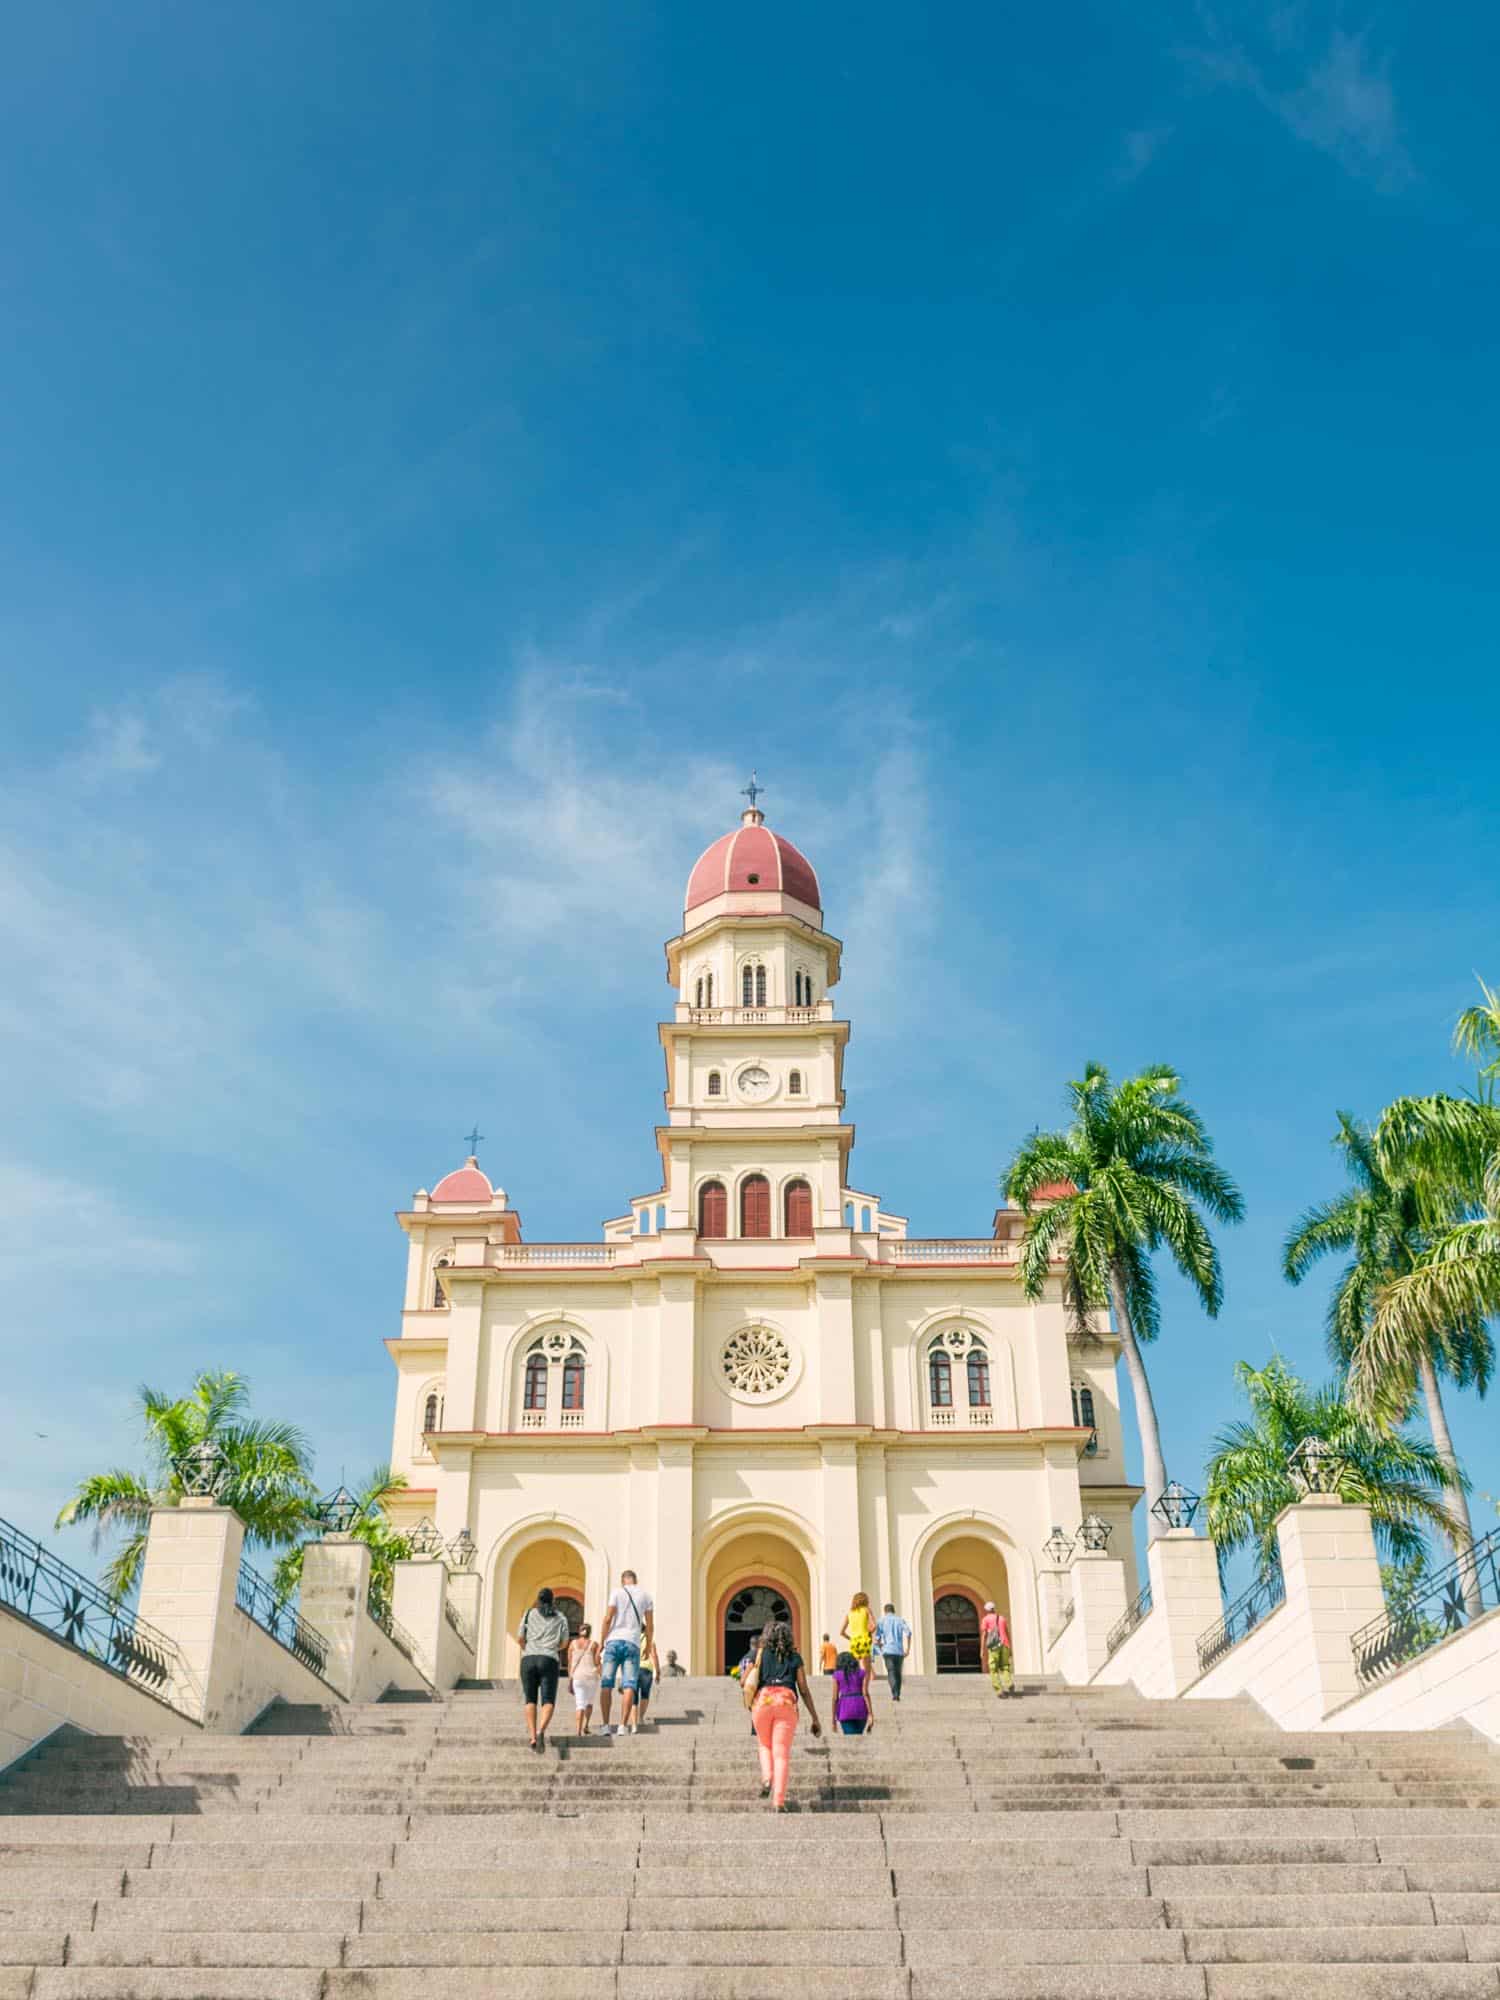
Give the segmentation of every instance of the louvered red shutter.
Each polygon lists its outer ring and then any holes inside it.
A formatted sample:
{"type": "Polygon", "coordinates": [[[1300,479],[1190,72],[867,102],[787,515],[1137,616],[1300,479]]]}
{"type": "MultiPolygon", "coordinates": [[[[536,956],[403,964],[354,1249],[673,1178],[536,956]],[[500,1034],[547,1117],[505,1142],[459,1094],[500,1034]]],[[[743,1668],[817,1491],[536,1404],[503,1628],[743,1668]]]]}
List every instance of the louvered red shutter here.
{"type": "Polygon", "coordinates": [[[765,1238],[771,1235],[770,1188],[765,1177],[757,1175],[746,1180],[742,1188],[742,1213],[741,1234],[745,1237],[765,1238]]]}
{"type": "Polygon", "coordinates": [[[727,1234],[727,1195],[723,1185],[715,1182],[705,1185],[700,1194],[700,1232],[705,1238],[724,1238],[727,1234]]]}
{"type": "Polygon", "coordinates": [[[790,1237],[802,1237],[811,1236],[813,1232],[812,1209],[812,1194],[809,1184],[797,1180],[788,1186],[785,1199],[786,1213],[786,1234],[790,1237]]]}

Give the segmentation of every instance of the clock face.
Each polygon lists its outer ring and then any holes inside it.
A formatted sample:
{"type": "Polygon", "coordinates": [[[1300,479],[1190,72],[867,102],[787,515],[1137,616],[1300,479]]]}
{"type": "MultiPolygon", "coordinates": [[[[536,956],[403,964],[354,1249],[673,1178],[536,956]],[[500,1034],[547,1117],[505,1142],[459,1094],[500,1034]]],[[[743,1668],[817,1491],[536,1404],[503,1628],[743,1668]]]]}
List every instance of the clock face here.
{"type": "Polygon", "coordinates": [[[762,1100],[770,1095],[774,1086],[772,1076],[762,1065],[750,1065],[739,1073],[738,1087],[742,1095],[752,1100],[762,1100]]]}

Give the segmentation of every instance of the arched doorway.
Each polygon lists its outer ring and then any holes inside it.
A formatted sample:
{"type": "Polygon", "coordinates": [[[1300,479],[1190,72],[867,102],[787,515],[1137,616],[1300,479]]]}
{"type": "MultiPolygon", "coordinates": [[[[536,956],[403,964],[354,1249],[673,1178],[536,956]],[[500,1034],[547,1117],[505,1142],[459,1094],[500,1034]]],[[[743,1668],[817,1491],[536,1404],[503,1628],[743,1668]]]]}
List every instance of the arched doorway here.
{"type": "Polygon", "coordinates": [[[519,1672],[519,1649],[516,1638],[524,1615],[543,1585],[550,1587],[569,1620],[570,1633],[582,1621],[587,1594],[584,1552],[559,1537],[550,1535],[531,1541],[517,1551],[511,1561],[504,1594],[504,1627],[493,1635],[490,1673],[508,1678],[519,1672]]]}
{"type": "Polygon", "coordinates": [[[769,1618],[791,1623],[791,1607],[786,1597],[774,1586],[763,1584],[749,1584],[729,1597],[724,1609],[720,1640],[724,1671],[729,1671],[739,1663],[769,1618]]]}
{"type": "Polygon", "coordinates": [[[978,1672],[981,1666],[980,1645],[980,1608],[967,1592],[949,1591],[935,1598],[933,1613],[936,1670],[939,1674],[978,1672]]]}
{"type": "Polygon", "coordinates": [[[812,1579],[808,1559],[789,1527],[751,1518],[711,1538],[698,1564],[695,1658],[703,1663],[699,1671],[726,1673],[743,1655],[750,1639],[771,1615],[784,1616],[791,1625],[796,1645],[806,1656],[817,1635],[811,1631],[812,1579]]]}

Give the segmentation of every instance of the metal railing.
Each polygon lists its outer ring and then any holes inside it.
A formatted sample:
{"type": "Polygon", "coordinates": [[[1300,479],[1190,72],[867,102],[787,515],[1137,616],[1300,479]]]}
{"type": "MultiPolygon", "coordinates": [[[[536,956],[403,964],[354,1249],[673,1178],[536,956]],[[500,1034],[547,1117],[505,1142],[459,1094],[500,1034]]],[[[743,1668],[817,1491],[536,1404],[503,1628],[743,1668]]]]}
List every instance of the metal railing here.
{"type": "Polygon", "coordinates": [[[1472,1624],[1477,1618],[1500,1607],[1500,1532],[1497,1528],[1421,1585],[1352,1635],[1351,1645],[1357,1676],[1362,1683],[1370,1683],[1394,1671],[1419,1654],[1472,1624]]]}
{"type": "Polygon", "coordinates": [[[463,1618],[451,1600],[445,1598],[444,1606],[445,1616],[449,1625],[461,1641],[471,1653],[476,1650],[474,1636],[467,1622],[463,1618]]]}
{"type": "Polygon", "coordinates": [[[1284,1576],[1279,1565],[1260,1578],[1229,1607],[1220,1621],[1199,1636],[1197,1646],[1200,1671],[1206,1672],[1285,1601],[1286,1592],[1284,1576]]]}
{"type": "Polygon", "coordinates": [[[242,1561],[237,1580],[236,1602],[239,1609],[302,1664],[321,1677],[325,1673],[327,1658],[327,1640],[301,1617],[291,1600],[277,1592],[272,1585],[247,1563],[242,1561]]]}
{"type": "Polygon", "coordinates": [[[390,1599],[379,1591],[373,1578],[367,1594],[366,1607],[370,1617],[413,1665],[417,1666],[415,1641],[402,1625],[394,1617],[390,1599]]]}
{"type": "Polygon", "coordinates": [[[1106,1658],[1111,1657],[1149,1615],[1153,1607],[1152,1590],[1149,1581],[1122,1616],[1111,1628],[1106,1637],[1106,1658]]]}
{"type": "Polygon", "coordinates": [[[185,1712],[173,1693],[191,1688],[191,1678],[174,1641],[144,1620],[135,1611],[9,1523],[0,1521],[0,1603],[113,1673],[185,1712]]]}

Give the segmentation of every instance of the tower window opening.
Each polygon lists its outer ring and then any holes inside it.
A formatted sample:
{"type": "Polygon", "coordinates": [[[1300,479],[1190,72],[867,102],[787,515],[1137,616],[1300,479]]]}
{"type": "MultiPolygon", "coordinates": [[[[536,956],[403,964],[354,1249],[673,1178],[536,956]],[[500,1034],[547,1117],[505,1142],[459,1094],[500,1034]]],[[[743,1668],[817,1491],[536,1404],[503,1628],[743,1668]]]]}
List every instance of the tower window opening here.
{"type": "Polygon", "coordinates": [[[436,1276],[437,1272],[451,1267],[451,1258],[445,1254],[437,1258],[434,1267],[432,1307],[439,1310],[449,1303],[444,1295],[440,1279],[436,1276]]]}
{"type": "Polygon", "coordinates": [[[798,1069],[793,1069],[789,1072],[788,1081],[788,1094],[792,1096],[802,1096],[803,1088],[802,1072],[798,1069]]]}
{"type": "Polygon", "coordinates": [[[757,1174],[748,1177],[742,1184],[740,1206],[741,1236],[748,1238],[768,1238],[771,1232],[770,1187],[765,1176],[757,1174]]]}
{"type": "Polygon", "coordinates": [[[711,1097],[717,1097],[722,1095],[722,1074],[716,1070],[709,1073],[707,1081],[707,1095],[711,1097]]]}
{"type": "Polygon", "coordinates": [[[1072,1388],[1072,1403],[1074,1423],[1077,1427],[1091,1429],[1096,1428],[1094,1401],[1092,1389],[1080,1383],[1073,1383],[1072,1388]]]}
{"type": "Polygon", "coordinates": [[[990,1374],[988,1359],[982,1348],[972,1347],[967,1358],[967,1380],[968,1400],[970,1408],[987,1408],[991,1405],[990,1374]]]}
{"type": "Polygon", "coordinates": [[[787,1185],[784,1196],[785,1234],[789,1237],[810,1237],[813,1233],[812,1191],[809,1184],[802,1180],[794,1180],[787,1185]]]}
{"type": "Polygon", "coordinates": [[[544,1411],[547,1403],[547,1363],[544,1355],[539,1351],[533,1351],[528,1355],[525,1367],[523,1393],[523,1408],[527,1411],[544,1411]]]}
{"type": "Polygon", "coordinates": [[[427,1396],[424,1407],[422,1428],[424,1433],[436,1432],[441,1428],[442,1410],[442,1400],[437,1391],[432,1391],[427,1396]]]}
{"type": "Polygon", "coordinates": [[[727,1236],[727,1195],[724,1185],[717,1181],[709,1181],[701,1188],[699,1198],[699,1234],[706,1238],[721,1239],[727,1236]]]}
{"type": "Polygon", "coordinates": [[[929,1402],[934,1409],[952,1408],[953,1396],[951,1367],[947,1354],[939,1350],[931,1355],[929,1361],[929,1402]]]}
{"type": "Polygon", "coordinates": [[[799,968],[794,974],[794,1004],[799,1007],[811,1007],[813,1003],[813,986],[811,974],[799,968]]]}

